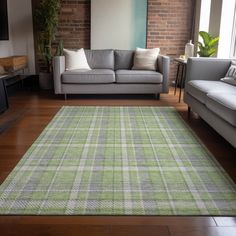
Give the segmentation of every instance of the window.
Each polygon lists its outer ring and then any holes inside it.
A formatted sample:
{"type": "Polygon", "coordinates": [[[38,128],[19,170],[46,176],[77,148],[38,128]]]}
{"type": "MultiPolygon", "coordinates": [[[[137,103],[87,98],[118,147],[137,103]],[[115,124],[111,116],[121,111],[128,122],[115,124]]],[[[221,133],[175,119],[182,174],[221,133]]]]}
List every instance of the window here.
{"type": "Polygon", "coordinates": [[[236,7],[235,5],[234,20],[233,27],[232,38],[231,47],[231,51],[230,56],[232,57],[236,57],[236,7]]]}
{"type": "Polygon", "coordinates": [[[220,29],[220,33],[219,35],[220,37],[218,49],[218,57],[221,58],[228,58],[231,56],[232,52],[232,34],[234,26],[235,10],[235,0],[227,1],[229,0],[223,0],[222,5],[221,16],[220,29]]]}
{"type": "Polygon", "coordinates": [[[200,19],[199,27],[199,31],[204,31],[208,32],[209,30],[210,13],[211,7],[211,0],[202,0],[201,2],[200,19]]]}

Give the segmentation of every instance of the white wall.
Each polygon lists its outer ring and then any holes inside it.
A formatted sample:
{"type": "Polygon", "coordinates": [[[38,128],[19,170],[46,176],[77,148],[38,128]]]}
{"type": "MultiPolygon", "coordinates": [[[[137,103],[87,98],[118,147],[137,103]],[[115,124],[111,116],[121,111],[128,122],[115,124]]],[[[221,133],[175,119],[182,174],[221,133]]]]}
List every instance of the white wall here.
{"type": "Polygon", "coordinates": [[[210,14],[211,4],[211,0],[202,0],[201,3],[200,16],[199,31],[204,31],[208,32],[209,30],[210,14]]]}
{"type": "Polygon", "coordinates": [[[135,47],[146,47],[146,22],[147,2],[144,0],[91,0],[91,48],[94,49],[115,48],[118,49],[135,49],[135,47]]]}
{"type": "Polygon", "coordinates": [[[13,55],[12,41],[10,40],[8,41],[0,41],[0,57],[5,57],[13,55]]]}
{"type": "Polygon", "coordinates": [[[132,36],[130,31],[130,27],[132,24],[132,17],[130,13],[130,10],[132,6],[132,2],[129,0],[92,0],[91,3],[91,48],[94,49],[115,48],[120,49],[129,49],[131,45],[130,44],[131,38],[132,36]],[[125,35],[127,37],[122,37],[125,35]]]}
{"type": "Polygon", "coordinates": [[[32,9],[31,0],[8,0],[8,11],[9,29],[9,33],[10,41],[0,41],[0,57],[3,57],[15,55],[28,55],[28,67],[30,75],[35,73],[35,58],[34,45],[33,30],[32,13],[32,9]]]}

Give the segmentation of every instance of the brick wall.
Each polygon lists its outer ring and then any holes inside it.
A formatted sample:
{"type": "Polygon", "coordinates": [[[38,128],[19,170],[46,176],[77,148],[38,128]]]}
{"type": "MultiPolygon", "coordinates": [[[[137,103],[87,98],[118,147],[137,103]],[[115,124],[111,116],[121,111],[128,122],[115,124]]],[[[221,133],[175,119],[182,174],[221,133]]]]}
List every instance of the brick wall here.
{"type": "MultiPolygon", "coordinates": [[[[56,44],[60,39],[64,39],[63,40],[65,48],[90,48],[90,0],[61,0],[61,9],[59,17],[59,26],[56,35],[56,44]]],[[[36,68],[37,72],[46,70],[45,63],[41,56],[36,52],[36,68]]],[[[39,3],[39,0],[32,0],[33,12],[39,3]]],[[[34,47],[37,48],[37,46],[34,47]]],[[[36,37],[36,32],[35,35],[36,37]]]]}
{"type": "MultiPolygon", "coordinates": [[[[166,54],[174,57],[184,53],[184,46],[191,37],[192,16],[193,0],[148,0],[148,22],[147,45],[148,48],[156,47],[160,47],[163,54],[166,54]]],[[[65,43],[65,47],[72,48],[77,48],[79,47],[90,48],[90,0],[62,0],[62,4],[60,16],[60,20],[57,37],[63,39],[65,43]]]]}
{"type": "MultiPolygon", "coordinates": [[[[161,53],[175,58],[184,53],[184,46],[191,37],[192,15],[193,4],[194,0],[148,0],[148,21],[147,44],[147,48],[160,47],[161,49],[161,53]]],[[[66,48],[78,48],[82,47],[86,48],[90,47],[90,0],[62,0],[62,6],[60,16],[60,21],[57,35],[57,39],[63,39],[66,48]]],[[[176,71],[176,66],[171,62],[171,68],[170,79],[174,79],[176,71]]]]}
{"type": "Polygon", "coordinates": [[[90,48],[90,1],[84,0],[62,0],[62,1],[59,26],[57,36],[58,39],[63,39],[65,47],[68,48],[79,48],[81,47],[86,48],[90,48]]]}
{"type": "MultiPolygon", "coordinates": [[[[185,45],[189,39],[191,39],[192,20],[193,14],[193,8],[194,0],[148,0],[148,22],[147,45],[148,48],[159,47],[161,48],[161,54],[168,55],[172,58],[178,57],[179,55],[184,54],[185,45]]],[[[176,66],[171,62],[171,68],[170,79],[174,79],[176,71],[176,66]]]]}

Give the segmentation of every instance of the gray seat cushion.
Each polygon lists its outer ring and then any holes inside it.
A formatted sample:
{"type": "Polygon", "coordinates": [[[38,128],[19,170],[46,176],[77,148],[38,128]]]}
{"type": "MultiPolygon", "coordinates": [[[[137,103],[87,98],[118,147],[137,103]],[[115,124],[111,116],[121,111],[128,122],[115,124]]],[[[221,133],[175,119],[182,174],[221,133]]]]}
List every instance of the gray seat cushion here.
{"type": "Polygon", "coordinates": [[[228,122],[235,127],[236,127],[236,90],[235,93],[223,93],[225,92],[219,93],[215,93],[213,92],[208,94],[207,97],[206,106],[213,112],[223,119],[228,122]]]}
{"type": "Polygon", "coordinates": [[[115,70],[131,69],[133,67],[134,51],[132,50],[116,50],[114,51],[115,61],[115,70]]]}
{"type": "Polygon", "coordinates": [[[106,50],[106,49],[104,50],[85,50],[86,57],[89,65],[91,69],[109,69],[114,70],[114,51],[109,49],[110,50],[106,50]]]}
{"type": "Polygon", "coordinates": [[[197,80],[193,80],[187,83],[185,88],[186,92],[195,98],[202,103],[205,104],[207,99],[207,94],[211,92],[220,92],[230,93],[235,91],[235,86],[230,85],[220,81],[215,81],[197,80]]]}
{"type": "Polygon", "coordinates": [[[116,73],[116,82],[119,83],[137,83],[144,84],[148,83],[159,84],[163,82],[163,77],[160,73],[155,71],[137,70],[117,70],[116,73]]]}
{"type": "Polygon", "coordinates": [[[115,75],[114,71],[106,69],[95,69],[93,70],[73,70],[67,71],[62,74],[62,83],[79,84],[91,84],[89,83],[96,84],[101,84],[114,83],[115,81],[115,75]]]}

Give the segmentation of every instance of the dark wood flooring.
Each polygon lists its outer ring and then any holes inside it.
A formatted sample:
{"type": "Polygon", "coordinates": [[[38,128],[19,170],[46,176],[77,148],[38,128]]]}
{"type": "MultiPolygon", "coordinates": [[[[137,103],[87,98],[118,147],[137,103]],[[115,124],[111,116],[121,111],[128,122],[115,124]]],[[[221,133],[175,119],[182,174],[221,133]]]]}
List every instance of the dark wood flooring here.
{"type": "MultiPolygon", "coordinates": [[[[184,119],[191,127],[206,146],[235,182],[236,182],[236,150],[231,146],[212,129],[201,119],[193,113],[190,119],[187,118],[187,106],[182,102],[178,104],[178,96],[173,96],[173,88],[168,95],[162,95],[159,101],[150,96],[138,96],[134,95],[120,96],[116,95],[104,96],[69,96],[68,100],[64,101],[62,96],[56,96],[49,92],[31,91],[26,91],[20,92],[10,98],[10,109],[0,116],[0,183],[2,183],[7,176],[48,123],[63,105],[80,105],[129,106],[174,106],[180,113],[184,119]]],[[[128,235],[147,236],[219,236],[236,236],[236,217],[112,217],[66,216],[62,217],[26,216],[0,216],[0,235],[82,235],[87,236],[94,235],[111,235],[116,236],[120,235],[124,236],[128,235]]]]}

